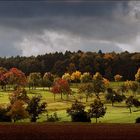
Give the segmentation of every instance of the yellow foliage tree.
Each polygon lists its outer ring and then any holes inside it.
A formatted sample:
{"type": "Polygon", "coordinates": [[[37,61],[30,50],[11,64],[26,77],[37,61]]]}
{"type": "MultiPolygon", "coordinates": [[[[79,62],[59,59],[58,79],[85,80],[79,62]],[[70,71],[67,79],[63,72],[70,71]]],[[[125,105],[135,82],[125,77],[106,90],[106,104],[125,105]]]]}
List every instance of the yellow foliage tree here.
{"type": "Polygon", "coordinates": [[[69,73],[65,73],[62,77],[62,79],[67,80],[69,83],[71,80],[71,75],[69,73]]]}
{"type": "Polygon", "coordinates": [[[139,68],[135,76],[135,80],[139,82],[140,82],[140,68],[139,68]]]}
{"type": "Polygon", "coordinates": [[[71,80],[75,82],[79,82],[80,81],[81,73],[80,71],[76,71],[74,72],[73,72],[71,76],[71,80]]]}

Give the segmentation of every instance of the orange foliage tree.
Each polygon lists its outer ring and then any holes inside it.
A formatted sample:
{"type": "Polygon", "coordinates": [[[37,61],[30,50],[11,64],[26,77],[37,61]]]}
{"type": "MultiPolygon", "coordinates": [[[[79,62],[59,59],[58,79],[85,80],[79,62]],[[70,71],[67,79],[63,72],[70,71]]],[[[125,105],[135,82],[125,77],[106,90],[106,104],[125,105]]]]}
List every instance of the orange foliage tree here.
{"type": "Polygon", "coordinates": [[[16,86],[25,86],[27,82],[27,80],[25,74],[20,70],[16,68],[11,68],[5,75],[8,80],[8,83],[16,86]]]}

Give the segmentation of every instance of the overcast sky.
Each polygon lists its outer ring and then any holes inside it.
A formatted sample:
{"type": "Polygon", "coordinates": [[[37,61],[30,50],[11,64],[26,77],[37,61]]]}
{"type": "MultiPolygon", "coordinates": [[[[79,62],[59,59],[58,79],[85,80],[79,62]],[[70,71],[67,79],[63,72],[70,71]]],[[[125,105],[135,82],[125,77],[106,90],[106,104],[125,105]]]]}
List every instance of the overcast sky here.
{"type": "Polygon", "coordinates": [[[80,0],[47,0],[18,0],[11,1],[9,0],[2,1],[0,0],[0,56],[13,56],[20,55],[27,56],[34,55],[43,54],[51,52],[60,51],[65,52],[66,50],[75,51],[79,50],[88,51],[97,51],[100,49],[104,52],[116,51],[117,52],[125,51],[126,50],[130,52],[140,52],[140,1],[118,1],[110,0],[108,1],[104,0],[100,1],[80,0]]]}

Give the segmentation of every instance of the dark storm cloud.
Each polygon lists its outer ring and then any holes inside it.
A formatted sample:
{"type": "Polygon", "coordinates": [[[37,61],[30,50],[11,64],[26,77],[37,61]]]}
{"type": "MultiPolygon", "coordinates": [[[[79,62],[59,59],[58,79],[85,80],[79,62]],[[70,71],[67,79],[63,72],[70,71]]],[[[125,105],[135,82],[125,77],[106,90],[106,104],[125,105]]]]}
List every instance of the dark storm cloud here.
{"type": "MultiPolygon", "coordinates": [[[[14,55],[19,54],[24,55],[28,55],[28,46],[31,50],[31,54],[38,54],[44,52],[45,50],[50,51],[55,51],[59,50],[62,51],[66,49],[73,50],[77,49],[98,51],[96,49],[102,49],[108,51],[113,51],[111,50],[119,51],[121,50],[120,46],[129,46],[124,44],[133,41],[137,36],[140,30],[139,22],[138,17],[138,12],[134,11],[132,17],[129,15],[131,8],[128,1],[97,1],[88,1],[84,0],[74,1],[67,0],[63,1],[53,1],[55,0],[47,1],[36,0],[22,1],[16,1],[18,0],[11,1],[0,1],[0,27],[2,31],[0,29],[0,36],[2,36],[0,48],[1,52],[8,52],[8,55],[14,55]],[[13,35],[13,38],[9,40],[8,37],[13,35]],[[12,52],[9,52],[9,48],[11,48],[12,52]],[[76,41],[80,38],[79,42],[76,41]],[[91,41],[95,39],[97,41],[91,41]],[[98,42],[102,41],[102,43],[98,42]],[[105,43],[105,41],[109,43],[105,43]]],[[[135,48],[139,51],[137,47],[135,48]]],[[[133,4],[132,9],[133,11],[133,4]]]]}

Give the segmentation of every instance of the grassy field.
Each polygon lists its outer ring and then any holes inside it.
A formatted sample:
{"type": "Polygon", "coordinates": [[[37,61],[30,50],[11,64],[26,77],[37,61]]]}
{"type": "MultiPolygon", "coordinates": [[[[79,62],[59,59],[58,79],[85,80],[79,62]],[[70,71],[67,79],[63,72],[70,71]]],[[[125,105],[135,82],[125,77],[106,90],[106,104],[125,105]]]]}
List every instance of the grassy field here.
{"type": "MultiPolygon", "coordinates": [[[[47,109],[49,114],[51,114],[55,112],[57,112],[58,116],[61,118],[60,122],[67,122],[71,121],[70,117],[67,115],[66,110],[67,108],[71,106],[71,105],[78,96],[76,93],[77,92],[77,84],[76,86],[72,85],[72,89],[75,93],[75,94],[70,97],[68,101],[67,102],[65,95],[63,100],[60,99],[60,95],[56,95],[56,99],[54,102],[54,98],[52,93],[47,89],[43,90],[42,88],[38,88],[35,90],[28,90],[28,88],[26,88],[29,97],[31,97],[35,95],[41,95],[42,97],[42,101],[46,101],[47,103],[47,109]]],[[[130,114],[128,109],[125,104],[125,102],[119,103],[115,103],[113,107],[112,107],[111,103],[106,103],[104,98],[104,94],[100,94],[101,98],[107,108],[107,111],[104,117],[98,119],[98,122],[103,123],[135,123],[135,119],[138,117],[140,117],[140,108],[132,108],[132,114],[130,114]]],[[[3,92],[5,91],[0,91],[0,104],[4,105],[9,103],[9,94],[13,91],[9,91],[3,92]]],[[[88,100],[87,104],[84,97],[81,101],[86,105],[86,109],[88,109],[89,104],[92,103],[95,98],[96,97],[93,97],[88,100]]],[[[38,120],[38,122],[45,122],[47,117],[45,112],[44,114],[42,114],[38,120]]],[[[121,85],[122,83],[121,83],[112,82],[110,87],[117,88],[118,84],[121,85]]],[[[137,98],[140,99],[140,95],[138,92],[137,94],[137,98]]],[[[23,122],[27,122],[30,120],[28,119],[24,120],[21,121],[23,122]]],[[[127,94],[127,96],[131,95],[132,93],[129,91],[127,94]]],[[[93,124],[94,123],[96,119],[92,119],[93,124]]]]}

